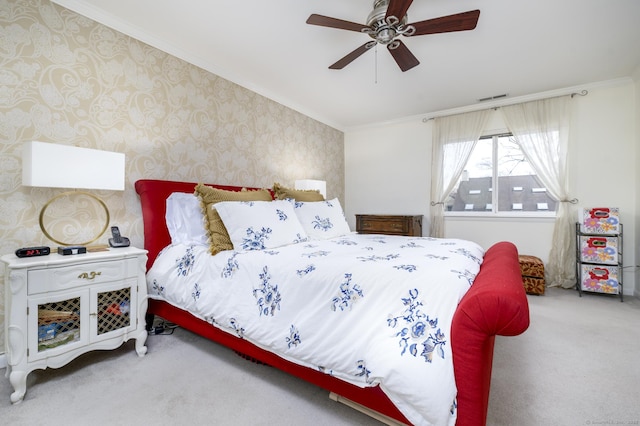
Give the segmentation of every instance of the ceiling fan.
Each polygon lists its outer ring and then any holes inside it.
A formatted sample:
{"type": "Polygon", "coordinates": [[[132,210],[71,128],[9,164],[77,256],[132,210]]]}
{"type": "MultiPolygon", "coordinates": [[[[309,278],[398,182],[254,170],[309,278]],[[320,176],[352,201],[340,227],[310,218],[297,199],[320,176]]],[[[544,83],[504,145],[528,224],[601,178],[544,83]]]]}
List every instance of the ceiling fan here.
{"type": "Polygon", "coordinates": [[[306,22],[308,24],[360,32],[368,34],[373,40],[367,42],[328,67],[332,69],[342,69],[378,43],[385,45],[403,72],[415,67],[420,63],[401,40],[399,40],[400,35],[407,36],[412,36],[471,30],[476,27],[480,12],[479,10],[475,10],[407,24],[408,19],[406,12],[414,0],[374,0],[374,8],[368,17],[366,25],[315,14],[310,15],[306,22]]]}

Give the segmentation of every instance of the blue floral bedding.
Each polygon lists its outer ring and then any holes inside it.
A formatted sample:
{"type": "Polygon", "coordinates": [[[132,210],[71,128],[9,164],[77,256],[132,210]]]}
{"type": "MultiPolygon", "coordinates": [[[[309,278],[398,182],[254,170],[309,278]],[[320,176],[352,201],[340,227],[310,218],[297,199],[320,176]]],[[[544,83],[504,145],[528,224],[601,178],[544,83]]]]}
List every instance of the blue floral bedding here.
{"type": "Polygon", "coordinates": [[[165,300],[224,330],[292,361],[321,371],[362,387],[379,385],[389,398],[412,423],[428,425],[454,425],[456,418],[455,399],[456,393],[450,342],[450,330],[453,314],[460,300],[472,284],[482,262],[484,251],[477,244],[464,240],[353,234],[337,238],[294,244],[273,249],[246,252],[228,251],[211,256],[203,245],[175,245],[164,248],[147,275],[150,297],[165,300]]]}

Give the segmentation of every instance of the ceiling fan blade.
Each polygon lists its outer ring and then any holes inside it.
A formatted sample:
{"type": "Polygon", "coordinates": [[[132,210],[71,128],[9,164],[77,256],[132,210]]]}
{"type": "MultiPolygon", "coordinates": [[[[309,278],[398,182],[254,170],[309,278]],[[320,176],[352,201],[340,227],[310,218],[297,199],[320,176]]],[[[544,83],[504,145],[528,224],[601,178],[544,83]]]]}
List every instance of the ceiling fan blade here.
{"type": "Polygon", "coordinates": [[[308,24],[341,29],[358,32],[362,32],[362,28],[368,28],[366,25],[338,19],[316,14],[313,14],[307,19],[306,23],[308,24]]]}
{"type": "Polygon", "coordinates": [[[369,41],[356,49],[347,55],[330,66],[329,65],[329,69],[342,69],[360,56],[376,44],[377,43],[369,41]]]}
{"type": "Polygon", "coordinates": [[[413,0],[390,0],[385,17],[394,16],[399,20],[402,20],[411,4],[412,4],[413,0]]]}
{"type": "Polygon", "coordinates": [[[410,24],[417,30],[411,36],[443,33],[459,31],[472,30],[476,27],[480,13],[479,9],[467,12],[431,19],[410,24]]]}
{"type": "Polygon", "coordinates": [[[413,55],[404,43],[399,40],[395,40],[394,43],[398,43],[397,47],[392,49],[391,44],[386,46],[389,51],[403,72],[404,72],[416,66],[420,63],[417,58],[413,55]]]}

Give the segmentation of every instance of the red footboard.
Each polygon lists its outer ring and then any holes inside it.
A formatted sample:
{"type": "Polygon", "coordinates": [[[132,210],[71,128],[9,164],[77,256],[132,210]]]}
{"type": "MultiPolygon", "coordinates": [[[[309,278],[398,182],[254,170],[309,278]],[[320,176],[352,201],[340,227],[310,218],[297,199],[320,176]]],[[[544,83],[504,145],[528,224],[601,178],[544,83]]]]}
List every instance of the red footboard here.
{"type": "MultiPolygon", "coordinates": [[[[463,298],[454,316],[451,333],[452,348],[455,374],[458,391],[458,425],[484,425],[486,421],[495,335],[516,335],[525,331],[529,324],[528,305],[521,278],[516,247],[511,243],[503,242],[495,245],[486,252],[483,264],[471,288],[463,298]]],[[[182,310],[164,302],[150,300],[148,313],[160,316],[187,329],[265,363],[294,375],[400,422],[409,423],[378,387],[360,388],[318,371],[289,362],[246,341],[220,330],[182,310]]],[[[171,242],[165,222],[166,198],[173,192],[194,192],[195,183],[152,180],[141,180],[134,184],[141,201],[144,223],[145,247],[148,251],[148,268],[152,265],[158,253],[171,242]]],[[[241,187],[212,185],[222,189],[239,191],[241,187]]]]}
{"type": "Polygon", "coordinates": [[[493,348],[496,335],[513,336],[523,333],[529,327],[529,313],[528,304],[520,272],[517,249],[512,243],[502,242],[496,244],[487,250],[479,273],[470,289],[460,302],[453,319],[451,334],[454,370],[458,392],[458,426],[484,425],[486,423],[493,355],[493,348]]]}

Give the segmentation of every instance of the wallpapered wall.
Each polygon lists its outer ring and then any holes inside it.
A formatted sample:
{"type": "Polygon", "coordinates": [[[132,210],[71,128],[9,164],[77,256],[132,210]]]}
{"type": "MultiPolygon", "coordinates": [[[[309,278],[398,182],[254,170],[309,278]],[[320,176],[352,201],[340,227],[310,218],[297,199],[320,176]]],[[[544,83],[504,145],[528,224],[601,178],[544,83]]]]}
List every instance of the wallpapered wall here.
{"type": "MultiPolygon", "coordinates": [[[[133,245],[142,247],[143,241],[139,202],[132,185],[139,178],[152,178],[269,187],[276,181],[292,187],[295,179],[310,178],[327,180],[327,197],[339,197],[344,206],[344,137],[343,133],[190,64],[45,0],[0,0],[0,218],[0,254],[12,253],[16,248],[33,245],[56,245],[43,236],[38,224],[38,214],[46,201],[63,190],[21,187],[22,141],[36,140],[121,152],[126,154],[126,188],[124,192],[95,191],[109,206],[112,224],[119,226],[123,235],[130,237],[133,245]]],[[[0,324],[4,321],[3,290],[0,294],[0,324]]],[[[0,353],[4,352],[3,325],[0,325],[0,353]]],[[[2,279],[4,287],[4,266],[0,266],[2,279]]],[[[107,243],[106,234],[98,243],[107,243]]]]}

